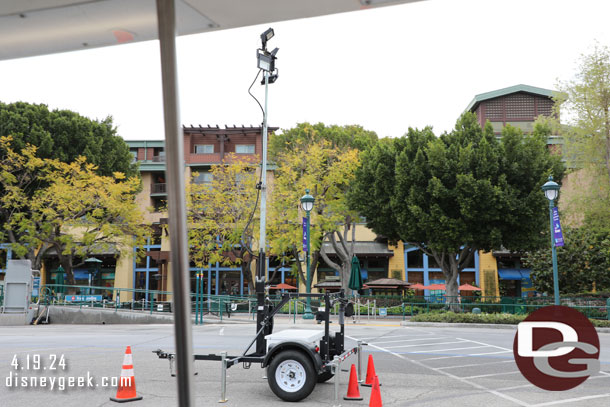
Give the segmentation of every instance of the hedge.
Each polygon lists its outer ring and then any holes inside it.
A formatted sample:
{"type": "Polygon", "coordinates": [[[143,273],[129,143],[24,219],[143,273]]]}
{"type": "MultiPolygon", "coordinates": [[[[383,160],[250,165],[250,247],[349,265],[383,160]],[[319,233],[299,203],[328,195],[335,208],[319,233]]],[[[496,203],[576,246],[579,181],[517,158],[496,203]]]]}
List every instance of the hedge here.
{"type": "MultiPolygon", "coordinates": [[[[419,314],[410,318],[410,321],[415,322],[435,322],[458,323],[471,323],[494,324],[517,324],[522,321],[528,316],[524,315],[519,315],[500,313],[489,314],[483,313],[479,314],[465,313],[444,312],[442,313],[435,313],[419,314]]],[[[595,327],[610,327],[610,321],[590,319],[595,327]]]]}

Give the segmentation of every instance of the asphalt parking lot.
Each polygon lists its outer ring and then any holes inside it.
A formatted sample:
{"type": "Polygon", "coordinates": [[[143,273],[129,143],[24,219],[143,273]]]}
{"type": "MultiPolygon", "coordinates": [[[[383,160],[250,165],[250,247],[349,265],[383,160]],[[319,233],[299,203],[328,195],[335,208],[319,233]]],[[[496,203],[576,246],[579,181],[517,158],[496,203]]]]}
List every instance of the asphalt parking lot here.
{"type": "MultiPolygon", "coordinates": [[[[365,321],[361,324],[346,325],[347,346],[359,339],[369,342],[364,353],[373,355],[381,385],[381,393],[384,406],[435,406],[450,402],[452,407],[465,406],[607,406],[610,402],[610,334],[600,332],[602,372],[575,389],[562,392],[549,392],[534,387],[519,373],[512,356],[513,330],[481,328],[434,327],[405,327],[391,321],[365,321]]],[[[126,345],[132,346],[137,391],[144,399],[126,404],[136,406],[177,406],[175,378],[170,377],[168,362],[157,358],[151,351],[158,349],[173,351],[173,327],[169,325],[50,325],[46,326],[2,327],[0,333],[0,406],[107,406],[116,405],[108,399],[116,394],[116,388],[102,387],[101,378],[119,376],[126,345]],[[90,375],[95,378],[95,387],[57,389],[41,388],[7,387],[7,379],[19,376],[77,377],[90,375]],[[47,370],[53,356],[64,356],[66,369],[47,370]],[[12,363],[16,354],[20,364],[16,369],[12,363]],[[37,367],[34,358],[40,359],[37,367]]],[[[227,380],[227,406],[262,406],[287,405],[271,392],[264,377],[265,371],[254,365],[247,370],[240,365],[229,369],[227,380]]],[[[240,352],[253,338],[254,324],[210,324],[193,327],[195,352],[199,353],[240,352]]],[[[195,362],[194,391],[196,406],[217,405],[220,397],[220,362],[195,362]]],[[[298,405],[304,406],[333,405],[334,384],[330,381],[316,386],[312,394],[298,405]]],[[[311,324],[299,323],[295,325],[278,318],[275,330],[313,328],[311,324]]],[[[360,387],[364,401],[340,401],[342,406],[367,406],[371,388],[360,387]]],[[[348,373],[341,373],[341,397],[346,393],[348,373]]],[[[347,368],[356,358],[350,358],[343,367],[347,368]]]]}

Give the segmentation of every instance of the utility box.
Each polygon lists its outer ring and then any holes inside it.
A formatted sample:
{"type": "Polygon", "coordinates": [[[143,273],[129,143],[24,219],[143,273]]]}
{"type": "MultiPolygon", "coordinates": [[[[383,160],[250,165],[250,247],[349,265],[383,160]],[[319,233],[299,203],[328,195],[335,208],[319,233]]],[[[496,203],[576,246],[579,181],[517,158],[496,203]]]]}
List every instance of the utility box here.
{"type": "Polygon", "coordinates": [[[4,304],[2,308],[2,312],[7,313],[24,313],[28,312],[31,299],[31,293],[33,285],[33,277],[30,260],[11,260],[7,261],[7,266],[4,284],[4,304]]]}

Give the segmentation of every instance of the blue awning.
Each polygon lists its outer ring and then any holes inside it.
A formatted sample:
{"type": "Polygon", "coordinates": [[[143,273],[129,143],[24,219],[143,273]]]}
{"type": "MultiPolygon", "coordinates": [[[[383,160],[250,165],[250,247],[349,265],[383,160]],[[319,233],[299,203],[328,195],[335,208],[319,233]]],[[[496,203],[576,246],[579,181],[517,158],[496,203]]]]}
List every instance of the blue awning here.
{"type": "Polygon", "coordinates": [[[88,270],[78,269],[74,269],[73,271],[75,280],[88,280],[90,272],[88,270]]]}
{"type": "Polygon", "coordinates": [[[499,269],[498,272],[499,278],[503,280],[519,280],[525,279],[529,280],[531,271],[530,269],[499,269]]]}

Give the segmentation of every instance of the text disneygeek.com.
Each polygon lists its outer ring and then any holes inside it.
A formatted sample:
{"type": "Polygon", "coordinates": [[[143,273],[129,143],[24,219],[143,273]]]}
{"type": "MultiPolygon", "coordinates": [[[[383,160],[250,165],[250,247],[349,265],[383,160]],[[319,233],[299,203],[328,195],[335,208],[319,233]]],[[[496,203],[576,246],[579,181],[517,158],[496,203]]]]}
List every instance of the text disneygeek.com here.
{"type": "Polygon", "coordinates": [[[131,386],[131,377],[102,377],[98,380],[88,372],[85,376],[23,376],[16,373],[10,372],[5,381],[6,388],[40,388],[47,389],[51,391],[55,390],[62,391],[66,389],[83,388],[110,387],[127,387],[131,386]]]}
{"type": "Polygon", "coordinates": [[[35,354],[27,354],[19,356],[15,354],[12,359],[10,364],[11,370],[5,380],[5,387],[12,389],[25,388],[40,388],[52,391],[55,390],[62,391],[66,389],[83,388],[112,387],[131,387],[131,377],[109,377],[103,376],[98,379],[87,371],[86,376],[60,376],[56,374],[67,371],[67,360],[63,354],[51,354],[47,355],[35,354]],[[41,372],[46,372],[53,373],[53,376],[40,376],[41,372]],[[25,374],[27,373],[33,373],[33,375],[25,374]]]}

